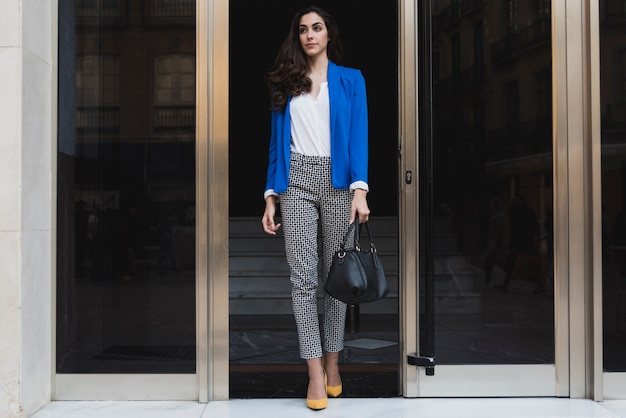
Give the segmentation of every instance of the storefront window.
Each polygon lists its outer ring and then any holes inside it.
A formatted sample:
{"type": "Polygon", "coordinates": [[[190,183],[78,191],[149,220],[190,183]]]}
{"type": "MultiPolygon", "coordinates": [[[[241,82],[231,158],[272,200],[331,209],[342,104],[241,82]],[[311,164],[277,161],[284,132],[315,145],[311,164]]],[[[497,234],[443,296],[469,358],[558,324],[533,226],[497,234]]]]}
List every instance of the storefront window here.
{"type": "Polygon", "coordinates": [[[195,0],[59,0],[59,46],[57,280],[57,373],[195,373],[196,332],[195,283],[195,0]]]}

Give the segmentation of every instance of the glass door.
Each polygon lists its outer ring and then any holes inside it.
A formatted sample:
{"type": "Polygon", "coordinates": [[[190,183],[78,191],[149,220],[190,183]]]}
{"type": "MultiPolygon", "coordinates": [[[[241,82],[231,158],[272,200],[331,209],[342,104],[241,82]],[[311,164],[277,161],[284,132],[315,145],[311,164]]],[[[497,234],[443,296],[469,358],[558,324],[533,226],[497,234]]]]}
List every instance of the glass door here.
{"type": "Polygon", "coordinates": [[[60,0],[59,5],[58,206],[56,360],[55,399],[197,399],[196,358],[196,1],[162,0],[131,1],[125,0],[60,0]]]}
{"type": "MultiPolygon", "coordinates": [[[[419,117],[416,128],[419,182],[419,192],[415,192],[416,212],[407,211],[406,225],[413,215],[419,222],[415,239],[419,246],[418,283],[413,290],[418,294],[415,314],[418,318],[415,352],[407,352],[406,395],[411,396],[554,396],[556,387],[553,252],[553,194],[551,30],[550,1],[527,2],[509,0],[493,2],[473,1],[422,1],[418,9],[417,81],[419,117]]],[[[406,200],[410,197],[408,167],[405,171],[406,200]]]]}
{"type": "Polygon", "coordinates": [[[622,354],[626,338],[626,131],[626,35],[622,29],[626,19],[626,4],[622,1],[601,0],[599,4],[600,76],[601,140],[602,226],[602,279],[603,367],[604,376],[603,399],[624,399],[626,395],[625,387],[626,377],[626,362],[622,354]]]}

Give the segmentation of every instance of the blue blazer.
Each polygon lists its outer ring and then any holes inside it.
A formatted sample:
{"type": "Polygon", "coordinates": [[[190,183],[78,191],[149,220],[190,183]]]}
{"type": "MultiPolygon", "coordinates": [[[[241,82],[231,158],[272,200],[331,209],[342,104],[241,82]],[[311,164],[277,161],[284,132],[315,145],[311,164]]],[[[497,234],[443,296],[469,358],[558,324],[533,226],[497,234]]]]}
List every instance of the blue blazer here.
{"type": "MultiPolygon", "coordinates": [[[[331,156],[331,176],[333,186],[337,189],[348,189],[353,182],[360,181],[368,182],[368,117],[366,91],[364,78],[360,70],[339,66],[329,61],[327,76],[328,82],[330,110],[331,156]]],[[[271,121],[271,132],[266,187],[265,191],[272,190],[277,193],[285,192],[288,186],[290,155],[291,132],[290,103],[290,96],[284,110],[272,112],[271,121]]]]}

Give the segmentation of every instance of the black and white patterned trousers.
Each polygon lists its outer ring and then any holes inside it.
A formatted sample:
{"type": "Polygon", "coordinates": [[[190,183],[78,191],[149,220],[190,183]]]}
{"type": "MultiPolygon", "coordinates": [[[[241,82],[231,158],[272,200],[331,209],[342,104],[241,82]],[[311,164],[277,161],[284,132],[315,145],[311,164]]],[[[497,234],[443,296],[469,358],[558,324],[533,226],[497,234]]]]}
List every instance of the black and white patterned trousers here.
{"type": "Polygon", "coordinates": [[[322,289],[328,274],[333,254],[339,247],[348,228],[353,191],[346,189],[336,189],[332,186],[330,157],[308,156],[292,152],[290,162],[289,185],[287,190],[280,194],[280,207],[287,259],[290,269],[290,278],[292,285],[292,304],[298,332],[301,359],[320,358],[324,352],[340,352],[343,348],[346,305],[324,293],[323,306],[323,338],[322,340],[318,319],[317,300],[318,284],[322,289]],[[318,255],[318,231],[321,231],[321,258],[318,255]],[[321,282],[317,274],[321,274],[321,282]]]}

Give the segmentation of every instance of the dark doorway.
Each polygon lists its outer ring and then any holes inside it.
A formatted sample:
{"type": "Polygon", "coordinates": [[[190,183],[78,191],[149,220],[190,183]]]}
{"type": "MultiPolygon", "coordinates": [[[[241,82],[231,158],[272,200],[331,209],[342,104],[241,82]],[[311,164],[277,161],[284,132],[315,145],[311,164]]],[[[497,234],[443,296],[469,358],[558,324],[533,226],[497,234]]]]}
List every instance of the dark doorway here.
{"type": "MultiPolygon", "coordinates": [[[[252,0],[231,0],[230,5],[230,93],[229,150],[230,216],[261,216],[264,206],[263,197],[270,127],[268,92],[264,77],[274,58],[280,44],[287,33],[292,15],[309,1],[272,0],[260,2],[252,0]]],[[[373,214],[380,216],[397,216],[397,176],[396,165],[397,139],[397,7],[395,3],[383,6],[365,7],[359,1],[318,1],[318,5],[330,11],[338,22],[344,47],[344,66],[359,68],[363,73],[367,83],[370,135],[370,203],[373,214]]]]}
{"type": "MultiPolygon", "coordinates": [[[[284,259],[283,238],[265,236],[260,221],[264,208],[263,198],[270,131],[269,97],[265,74],[289,28],[291,18],[298,9],[307,5],[308,1],[271,0],[262,2],[251,0],[230,0],[229,176],[230,262],[230,396],[234,398],[305,397],[307,380],[304,361],[299,359],[295,326],[292,316],[288,274],[284,259]]],[[[364,8],[364,3],[352,0],[339,2],[324,0],[315,3],[335,16],[340,29],[344,50],[343,65],[360,69],[365,76],[368,94],[370,158],[369,163],[369,200],[375,234],[382,242],[376,246],[385,256],[385,267],[393,282],[397,281],[398,188],[397,183],[398,113],[397,6],[394,1],[364,8]]],[[[361,306],[359,312],[349,315],[346,339],[355,343],[344,350],[340,361],[345,397],[382,397],[397,396],[399,363],[397,289],[381,310],[375,306],[361,306]]]]}

